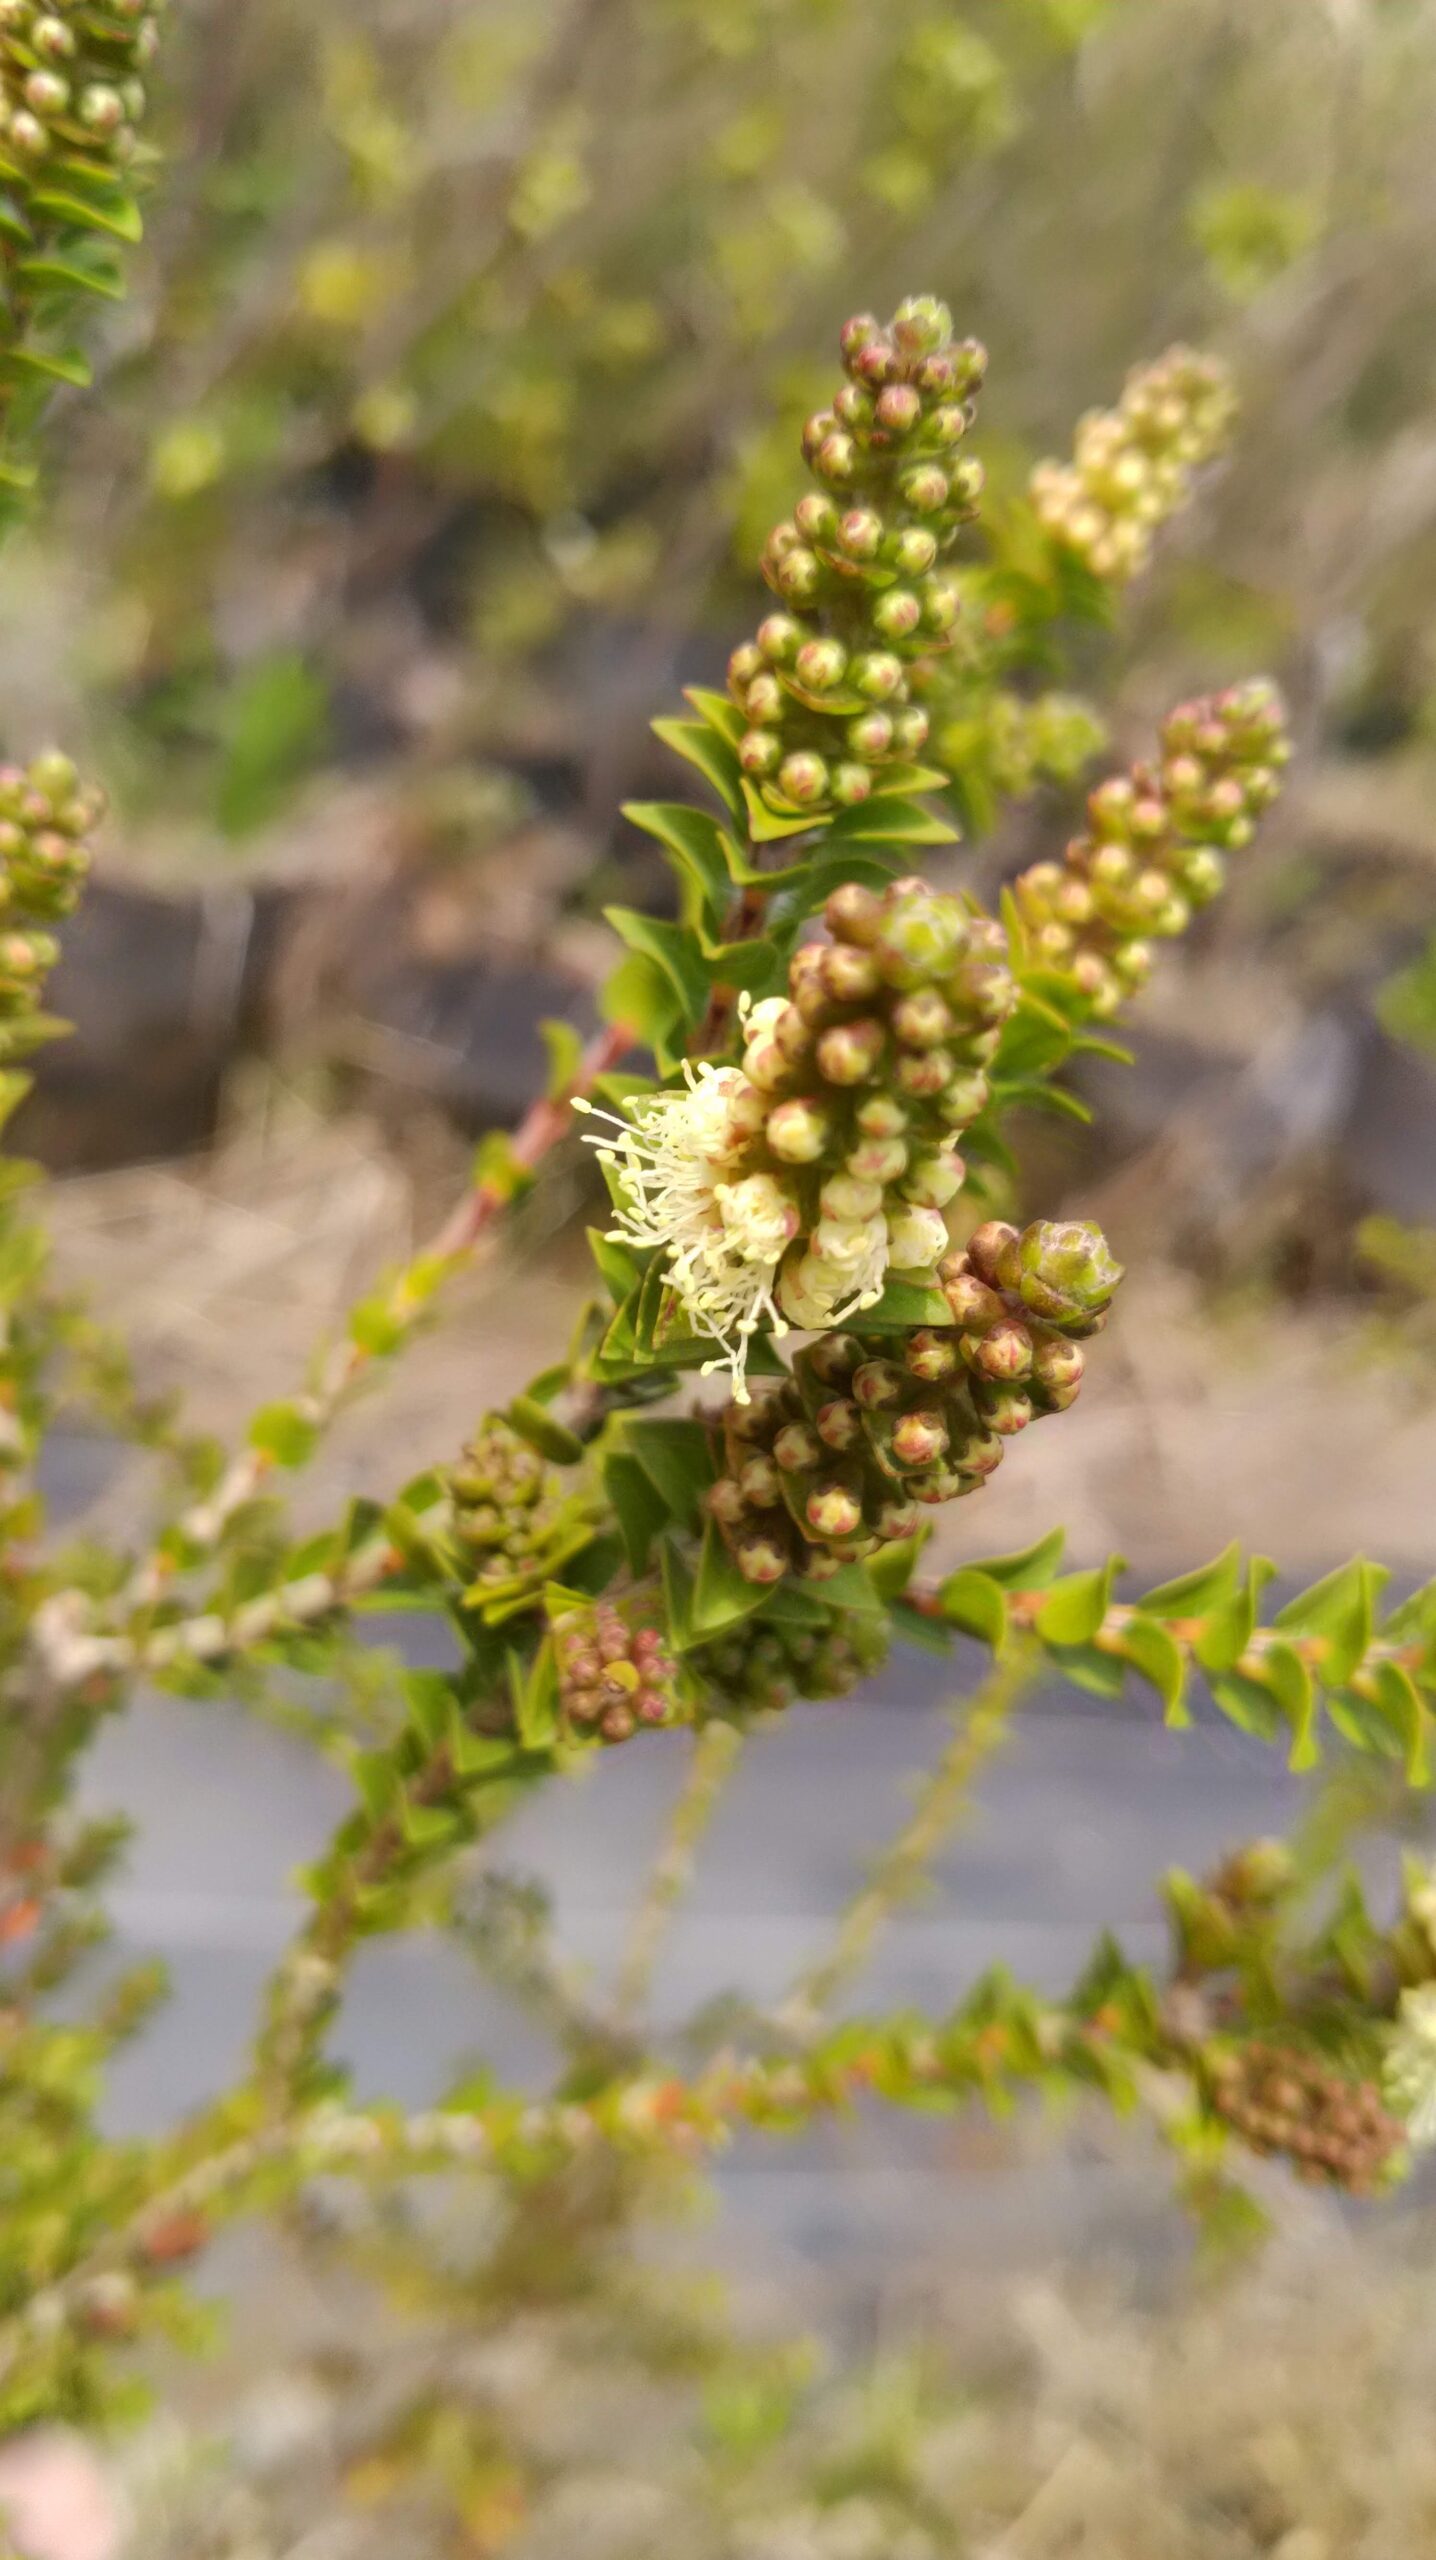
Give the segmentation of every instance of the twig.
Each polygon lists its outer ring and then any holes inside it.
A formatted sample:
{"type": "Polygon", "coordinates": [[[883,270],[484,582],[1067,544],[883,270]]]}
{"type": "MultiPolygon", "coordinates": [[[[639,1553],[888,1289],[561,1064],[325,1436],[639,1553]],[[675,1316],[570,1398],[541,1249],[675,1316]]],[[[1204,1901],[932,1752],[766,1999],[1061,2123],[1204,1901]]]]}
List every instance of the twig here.
{"type": "Polygon", "coordinates": [[[664,1835],[632,1919],[617,1978],[613,2006],[614,2022],[624,2027],[637,2016],[646,2003],[665,1934],[679,1900],[691,1884],[697,1850],[715,1814],[719,1800],[741,1754],[743,1737],[737,1727],[714,1717],[697,1732],[682,1788],[671,1808],[664,1835]]]}
{"type": "Polygon", "coordinates": [[[778,2025],[803,2041],[812,2037],[836,1996],[866,1964],[880,1931],[918,1887],[931,1860],[961,1814],[976,1776],[1004,1743],[1010,1718],[1037,1669],[1037,1654],[1032,1646],[1014,1646],[970,1699],[954,1711],[952,1735],[939,1761],[924,1781],[914,1811],[875,1864],[867,1884],[846,1905],[829,1951],[801,1975],[775,2014],[778,2025]]]}

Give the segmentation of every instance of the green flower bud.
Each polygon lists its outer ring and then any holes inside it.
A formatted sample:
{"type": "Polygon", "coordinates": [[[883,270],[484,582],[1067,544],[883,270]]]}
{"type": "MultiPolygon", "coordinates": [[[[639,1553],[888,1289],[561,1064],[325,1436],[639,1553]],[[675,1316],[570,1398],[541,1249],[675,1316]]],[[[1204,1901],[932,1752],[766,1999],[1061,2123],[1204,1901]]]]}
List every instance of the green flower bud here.
{"type": "Polygon", "coordinates": [[[821,959],[821,984],[830,1001],[843,1004],[868,1001],[880,991],[882,980],[878,964],[872,953],[851,942],[836,942],[823,951],[821,959]]]}
{"type": "Polygon", "coordinates": [[[882,556],[885,562],[906,577],[919,577],[931,569],[938,555],[937,537],[926,527],[910,526],[895,531],[884,543],[882,556]]]}
{"type": "Polygon", "coordinates": [[[900,643],[915,632],[923,618],[923,605],[918,596],[909,589],[893,588],[880,598],[873,609],[874,626],[882,638],[891,643],[900,643]]]}
{"type": "MultiPolygon", "coordinates": [[[[889,652],[867,651],[853,657],[849,672],[852,688],[875,702],[884,702],[900,691],[904,680],[901,661],[889,652]]],[[[849,735],[856,751],[860,751],[850,729],[849,735]]]]}
{"type": "Polygon", "coordinates": [[[876,559],[883,547],[884,531],[881,516],[869,506],[849,509],[839,520],[836,539],[838,547],[849,560],[865,563],[876,559]]]}
{"type": "Polygon", "coordinates": [[[937,463],[920,463],[912,466],[901,475],[898,486],[903,503],[918,513],[930,515],[940,512],[948,502],[950,485],[947,473],[937,463]]]}
{"type": "Polygon", "coordinates": [[[866,1362],[857,1369],[852,1381],[853,1394],[860,1406],[869,1411],[883,1411],[902,1404],[906,1391],[904,1371],[889,1359],[874,1359],[866,1362]]]}
{"type": "Polygon", "coordinates": [[[847,724],[846,738],[854,756],[869,765],[881,763],[891,752],[894,736],[894,722],[884,711],[873,710],[856,717],[847,724]]]}
{"type": "Polygon", "coordinates": [[[804,638],[803,626],[790,615],[776,613],[766,617],[759,627],[756,639],[764,658],[772,664],[787,667],[792,665],[804,638]]]}
{"type": "MultiPolygon", "coordinates": [[[[1123,1275],[1100,1230],[1091,1223],[1038,1221],[1018,1236],[1006,1238],[998,1250],[996,1276],[1000,1285],[1012,1291],[1035,1314],[1054,1324],[1077,1325],[1106,1309],[1123,1275]]],[[[968,1252],[977,1267],[971,1243],[968,1252]]]]}
{"type": "Polygon", "coordinates": [[[942,1383],[957,1374],[961,1366],[959,1350],[953,1335],[929,1329],[922,1329],[909,1336],[906,1351],[906,1365],[911,1374],[926,1383],[942,1383]]]}
{"type": "Polygon", "coordinates": [[[920,393],[908,383],[894,383],[881,390],[875,404],[875,419],[877,426],[887,434],[901,438],[910,434],[923,420],[923,406],[920,393]]]}
{"type": "Polygon", "coordinates": [[[924,1271],[933,1267],[946,1249],[947,1231],[939,1210],[912,1204],[907,1204],[888,1214],[887,1227],[890,1257],[893,1267],[899,1271],[924,1271]]]}

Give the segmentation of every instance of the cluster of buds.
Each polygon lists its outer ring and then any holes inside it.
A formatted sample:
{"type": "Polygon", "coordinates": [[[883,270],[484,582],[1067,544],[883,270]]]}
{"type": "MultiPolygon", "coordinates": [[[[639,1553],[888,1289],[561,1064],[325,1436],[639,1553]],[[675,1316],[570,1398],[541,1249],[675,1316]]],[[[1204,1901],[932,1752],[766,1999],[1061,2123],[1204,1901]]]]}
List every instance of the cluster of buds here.
{"type": "Polygon", "coordinates": [[[607,1743],[626,1742],[641,1726],[658,1727],[674,1721],[677,1715],[676,1674],[661,1631],[651,1623],[635,1621],[611,1601],[566,1609],[552,1621],[561,1710],[570,1727],[607,1743]]]}
{"type": "Polygon", "coordinates": [[[824,911],[832,941],[801,946],[790,963],[789,994],[749,1009],[742,1068],[703,1065],[680,1086],[642,1099],[598,1141],[617,1196],[616,1240],[664,1252],[668,1282],[694,1329],[722,1345],[741,1395],[747,1341],[760,1325],[821,1330],[877,1302],[888,1271],[930,1277],[949,1240],[942,1212],[965,1178],[955,1141],[988,1099],[987,1069],[1017,996],[1002,929],[960,897],[938,894],[914,878],[878,894],[851,882],[833,893],[824,911]]]}
{"type": "Polygon", "coordinates": [[[451,1530],[468,1563],[472,1585],[479,1595],[497,1599],[530,1590],[536,1595],[575,1547],[575,1530],[585,1515],[582,1501],[566,1488],[561,1475],[500,1416],[490,1415],[445,1476],[452,1507],[451,1530]]]}
{"type": "Polygon", "coordinates": [[[1044,530],[1102,580],[1126,582],[1140,573],[1150,558],[1155,532],[1188,500],[1193,474],[1216,455],[1227,438],[1235,411],[1235,395],[1228,372],[1220,362],[1178,344],[1151,363],[1130,371],[1116,409],[1088,411],[1077,425],[1072,462],[1043,461],[1031,475],[1030,498],[1044,530]]]}
{"type": "Polygon", "coordinates": [[[1313,2053],[1250,2039],[1238,2048],[1217,2054],[1207,2064],[1214,2106],[1250,2148],[1260,2155],[1285,2155],[1301,2178],[1342,2188],[1356,2196],[1376,2193],[1405,2143],[1405,2128],[1388,2110],[1376,2085],[1348,2077],[1313,2053]]]}
{"type": "Polygon", "coordinates": [[[1249,843],[1257,821],[1275,798],[1290,751],[1281,696],[1269,682],[1258,680],[1174,708],[1162,725],[1160,760],[1109,778],[1088,796],[1088,829],[1068,844],[1063,862],[1039,861],[1017,879],[1013,891],[1034,961],[1070,975],[1097,1015],[1107,1017],[1151,973],[1151,939],[1177,936],[1224,885],[1227,854],[1249,843]]]}
{"type": "Polygon", "coordinates": [[[0,151],[18,161],[22,173],[34,164],[80,160],[87,166],[121,167],[132,156],[138,127],[147,107],[144,78],[158,47],[155,0],[53,0],[0,0],[0,151]]]}
{"type": "Polygon", "coordinates": [[[823,1624],[807,1625],[772,1622],[761,1613],[745,1621],[694,1657],[694,1671],[708,1699],[741,1712],[771,1712],[787,1708],[795,1699],[830,1700],[848,1695],[883,1664],[889,1649],[889,1630],[886,1618],[837,1609],[823,1624]]]}
{"type": "Polygon", "coordinates": [[[869,315],[849,320],[840,335],[846,375],[831,407],[809,418],[803,432],[803,456],[819,484],[769,536],[761,567],[781,606],[729,660],[729,688],[747,723],[738,748],[743,771],[768,807],[782,816],[818,815],[864,802],[881,767],[917,757],[927,738],[927,715],[912,701],[909,674],[914,662],[951,647],[960,615],[959,590],[939,564],[974,511],[982,480],[980,465],[957,452],[972,422],[971,398],[985,374],[986,353],[974,340],[954,341],[947,307],[925,296],[903,304],[887,330],[869,315]]]}
{"type": "Polygon", "coordinates": [[[58,944],[44,926],[69,914],[77,902],[90,862],[86,840],[104,814],[105,798],[97,788],[83,785],[72,762],[52,751],[35,759],[27,768],[0,766],[0,1057],[14,1056],[31,1044],[31,1027],[44,981],[58,956],[58,944]]]}
{"type": "Polygon", "coordinates": [[[1023,1232],[993,1222],[943,1266],[953,1325],[880,1336],[829,1332],[797,1355],[789,1378],[757,1402],[729,1404],[718,1424],[720,1466],[707,1506],[741,1575],[755,1584],[775,1584],[792,1572],[820,1581],[918,1529],[924,1510],[975,1492],[1000,1465],[1007,1440],[1038,1416],[1059,1412],[1076,1400],[1085,1363],[1080,1338],[1099,1330],[1121,1273],[1096,1228],[1040,1223],[1023,1232]]]}

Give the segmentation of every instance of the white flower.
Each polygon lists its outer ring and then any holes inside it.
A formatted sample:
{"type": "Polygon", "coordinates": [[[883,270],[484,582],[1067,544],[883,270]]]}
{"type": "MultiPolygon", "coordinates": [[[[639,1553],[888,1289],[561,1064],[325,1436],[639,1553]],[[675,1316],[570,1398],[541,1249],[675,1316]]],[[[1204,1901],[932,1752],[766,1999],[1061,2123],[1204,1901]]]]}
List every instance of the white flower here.
{"type": "Polygon", "coordinates": [[[596,1113],[617,1136],[594,1132],[590,1139],[615,1175],[621,1199],[609,1238],[646,1250],[658,1247],[666,1256],[665,1278],[694,1329],[720,1346],[723,1359],[704,1364],[706,1372],[727,1362],[737,1402],[749,1401],[744,1375],[748,1343],[765,1317],[778,1335],[788,1330],[773,1295],[781,1256],[799,1229],[799,1211],[774,1175],[741,1173],[740,1158],[752,1135],[736,1107],[750,1088],[737,1068],[685,1064],[683,1084],[636,1100],[626,1117],[596,1113]]]}
{"type": "Polygon", "coordinates": [[[1436,1982],[1405,1990],[1401,1996],[1398,2018],[1387,2049],[1383,2076],[1386,2097],[1394,2113],[1404,2120],[1411,2145],[1416,2149],[1436,2146],[1436,1982]]]}

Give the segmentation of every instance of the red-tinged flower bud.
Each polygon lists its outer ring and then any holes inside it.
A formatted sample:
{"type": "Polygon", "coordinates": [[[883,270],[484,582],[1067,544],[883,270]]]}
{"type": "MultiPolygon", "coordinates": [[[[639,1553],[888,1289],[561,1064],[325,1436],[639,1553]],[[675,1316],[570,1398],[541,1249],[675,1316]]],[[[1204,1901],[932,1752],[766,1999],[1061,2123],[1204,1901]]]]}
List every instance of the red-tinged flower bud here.
{"type": "Polygon", "coordinates": [[[798,1064],[812,1049],[814,1036],[812,1028],[795,1005],[790,1003],[775,1015],[768,1028],[768,1035],[775,1043],[783,1057],[791,1064],[798,1064]]]}
{"type": "Polygon", "coordinates": [[[856,379],[871,390],[878,391],[896,376],[899,368],[897,354],[891,342],[880,332],[854,356],[850,369],[856,379]]]}
{"type": "Polygon", "coordinates": [[[905,1355],[907,1367],[911,1374],[926,1383],[939,1383],[952,1377],[961,1367],[960,1355],[953,1335],[923,1327],[908,1338],[905,1355]]]}
{"type": "Polygon", "coordinates": [[[653,1727],[662,1726],[670,1720],[670,1701],[658,1690],[646,1688],[640,1690],[634,1698],[632,1711],[637,1722],[653,1727]]]}
{"type": "Polygon", "coordinates": [[[872,424],[874,401],[872,392],[856,382],[848,381],[840,385],[834,397],[833,406],[836,417],[843,426],[851,430],[869,429],[872,424]]]}
{"type": "MultiPolygon", "coordinates": [[[[895,1139],[906,1131],[909,1125],[909,1114],[896,1098],[888,1095],[875,1095],[864,1100],[858,1107],[855,1116],[858,1127],[866,1137],[877,1139],[895,1139]]],[[[894,1178],[874,1175],[875,1179],[894,1178]]]]}
{"type": "Polygon", "coordinates": [[[905,1467],[925,1467],[933,1464],[948,1452],[949,1434],[941,1415],[936,1410],[918,1409],[901,1415],[893,1427],[891,1439],[892,1454],[897,1463],[905,1467]]]}
{"type": "Polygon", "coordinates": [[[940,1117],[949,1128],[960,1131],[967,1128],[986,1106],[990,1093],[989,1082],[979,1071],[957,1073],[951,1078],[939,1104],[940,1117]]]}
{"type": "Polygon", "coordinates": [[[839,344],[844,365],[850,368],[866,347],[883,336],[881,325],[873,314],[868,313],[853,316],[843,323],[839,336],[839,344]]]}
{"type": "Polygon", "coordinates": [[[806,1473],[821,1462],[824,1453],[823,1444],[815,1430],[804,1422],[794,1421],[783,1428],[774,1440],[773,1455],[779,1469],[786,1473],[806,1473]]]}
{"type": "Polygon", "coordinates": [[[800,545],[785,552],[769,571],[765,570],[776,590],[791,602],[806,606],[815,599],[823,582],[822,566],[816,554],[800,545]]]}
{"type": "Polygon", "coordinates": [[[872,775],[868,769],[856,762],[842,762],[832,768],[831,777],[832,796],[840,807],[853,807],[861,805],[871,796],[873,785],[872,775]]]}
{"type": "Polygon", "coordinates": [[[830,1002],[845,1004],[867,1001],[877,994],[882,984],[880,973],[872,953],[851,942],[837,942],[824,949],[822,955],[821,982],[830,1002]]]}
{"type": "Polygon", "coordinates": [[[816,1431],[826,1447],[835,1453],[844,1454],[859,1446],[863,1437],[862,1410],[852,1399],[844,1397],[832,1400],[821,1407],[815,1417],[816,1431]]]}
{"type": "Polygon", "coordinates": [[[837,527],[837,546],[848,559],[864,563],[876,559],[883,545],[883,524],[881,516],[871,507],[852,508],[843,514],[837,527]]]}
{"type": "Polygon", "coordinates": [[[847,726],[846,738],[854,756],[869,765],[880,764],[891,753],[894,736],[894,722],[887,713],[875,709],[852,719],[847,726]]]}
{"type": "Polygon", "coordinates": [[[956,1272],[946,1276],[946,1263],[939,1270],[939,1283],[947,1300],[954,1322],[965,1334],[982,1332],[999,1323],[1007,1312],[1001,1294],[983,1282],[972,1271],[956,1272]]]}
{"type": "Polygon", "coordinates": [[[1032,1374],[1034,1388],[1040,1391],[1044,1401],[1056,1410],[1064,1410],[1077,1398],[1085,1366],[1085,1355],[1077,1342],[1061,1338],[1046,1337],[1035,1344],[1032,1374]]]}
{"type": "Polygon", "coordinates": [[[747,1501],[755,1508],[764,1509],[774,1507],[781,1499],[781,1481],[778,1471],[769,1455],[760,1451],[744,1462],[738,1473],[738,1484],[747,1501]]]}
{"type": "Polygon", "coordinates": [[[49,134],[43,122],[27,109],[18,109],[11,115],[5,135],[11,145],[27,158],[41,158],[50,148],[49,134]]]}
{"type": "Polygon", "coordinates": [[[811,545],[830,545],[835,541],[838,524],[838,512],[831,498],[819,492],[807,492],[794,507],[794,520],[805,540],[811,545]]]}
{"type": "Polygon", "coordinates": [[[920,514],[930,515],[939,513],[949,501],[949,476],[937,463],[917,463],[903,473],[899,482],[899,492],[904,504],[920,514]]]}
{"type": "Polygon", "coordinates": [[[960,514],[969,514],[975,510],[980,500],[985,484],[985,466],[974,455],[956,461],[949,472],[952,508],[960,514]]]}
{"type": "Polygon", "coordinates": [[[1036,1221],[1019,1236],[1010,1232],[997,1252],[997,1283],[1020,1296],[1024,1305],[1041,1318],[1060,1325],[1073,1324],[1106,1310],[1123,1275],[1100,1230],[1090,1221],[1036,1221]]]}
{"type": "Polygon", "coordinates": [[[789,1552],[770,1536],[755,1532],[740,1538],[732,1552],[740,1575],[748,1582],[759,1585],[772,1585],[781,1580],[790,1568],[789,1552]]]}
{"type": "Polygon", "coordinates": [[[974,1390],[980,1413],[990,1430],[1003,1438],[1014,1436],[1033,1420],[1034,1409],[1030,1395],[1017,1384],[978,1382],[974,1390]]]}
{"type": "Polygon", "coordinates": [[[49,118],[63,114],[70,103],[70,84],[58,74],[48,70],[37,70],[29,75],[24,82],[24,95],[29,106],[38,115],[49,118]]]}
{"type": "Polygon", "coordinates": [[[970,416],[966,406],[956,402],[946,402],[935,408],[928,416],[927,433],[934,442],[944,447],[951,447],[959,443],[968,431],[970,416]]]}
{"type": "Polygon", "coordinates": [[[853,1393],[859,1404],[868,1410],[881,1411],[890,1409],[901,1404],[907,1391],[906,1381],[903,1370],[893,1361],[881,1358],[865,1361],[857,1370],[852,1380],[853,1393]]]}
{"type": "Polygon", "coordinates": [[[890,643],[898,643],[910,637],[923,619],[923,606],[918,596],[910,590],[901,587],[891,589],[878,600],[873,609],[873,622],[879,636],[890,643]]]}
{"type": "Polygon", "coordinates": [[[815,638],[804,643],[797,653],[793,671],[798,681],[809,690],[818,693],[830,691],[841,683],[847,668],[847,653],[840,642],[831,638],[815,638]]]}
{"type": "Polygon", "coordinates": [[[772,778],[782,760],[782,748],[780,736],[774,730],[750,729],[743,734],[738,744],[738,759],[742,771],[754,781],[772,778]]]}
{"type": "Polygon", "coordinates": [[[788,699],[777,676],[765,668],[750,678],[741,704],[751,725],[759,727],[779,727],[787,716],[788,699]]]}
{"type": "Polygon", "coordinates": [[[946,1040],[954,1028],[951,1009],[934,987],[922,987],[900,998],[893,1008],[891,1019],[895,1035],[905,1046],[921,1049],[928,1049],[946,1040]]]}
{"type": "Polygon", "coordinates": [[[978,1479],[966,1469],[938,1463],[928,1470],[916,1472],[908,1478],[906,1488],[919,1503],[928,1507],[937,1507],[959,1498],[973,1490],[978,1479]]]}
{"type": "Polygon", "coordinates": [[[920,1509],[916,1503],[897,1497],[883,1500],[873,1517],[873,1525],[881,1541],[890,1543],[913,1536],[920,1523],[920,1509]]]}
{"type": "Polygon", "coordinates": [[[636,1729],[637,1721],[633,1709],[626,1704],[616,1703],[607,1708],[600,1719],[599,1729],[605,1741],[615,1744],[630,1740],[636,1729]]]}
{"type": "Polygon", "coordinates": [[[734,1526],[745,1517],[750,1507],[739,1483],[731,1477],[720,1477],[708,1491],[705,1504],[711,1515],[723,1525],[734,1526]]]}
{"type": "Polygon", "coordinates": [[[772,664],[787,667],[792,665],[805,636],[803,626],[790,615],[775,613],[766,617],[760,625],[756,636],[757,644],[765,659],[772,664]]]}
{"type": "Polygon", "coordinates": [[[809,1527],[818,1538],[841,1541],[852,1537],[862,1528],[863,1516],[861,1496],[854,1487],[840,1480],[834,1480],[810,1490],[804,1502],[804,1516],[809,1527]]]}
{"type": "Polygon", "coordinates": [[[902,1093],[916,1099],[935,1099],[944,1092],[953,1069],[951,1053],[942,1047],[924,1051],[906,1050],[894,1063],[894,1077],[902,1093]]]}
{"type": "Polygon", "coordinates": [[[897,712],[894,718],[894,740],[899,753],[908,757],[918,756],[927,743],[930,727],[929,714],[919,706],[907,706],[897,712]]]}
{"type": "Polygon", "coordinates": [[[886,1034],[882,1022],[871,1016],[852,1022],[836,1025],[821,1034],[817,1046],[817,1059],[820,1072],[827,1081],[843,1086],[853,1086],[869,1081],[876,1072],[886,1048],[886,1034]]]}
{"type": "Polygon", "coordinates": [[[784,1163],[803,1164],[817,1162],[833,1135],[832,1117],[819,1105],[804,1098],[793,1098],[780,1103],[769,1112],[766,1123],[767,1144],[784,1163]]]}
{"type": "Polygon", "coordinates": [[[849,673],[852,688],[874,702],[885,702],[900,692],[904,679],[902,662],[889,651],[868,651],[856,655],[851,662],[849,673]]]}
{"type": "Polygon", "coordinates": [[[29,31],[29,41],[35,52],[49,61],[72,59],[77,49],[77,39],[72,29],[62,19],[50,14],[43,14],[35,19],[29,31]]]}
{"type": "Polygon", "coordinates": [[[897,1180],[906,1170],[909,1158],[907,1146],[900,1139],[875,1137],[862,1139],[845,1158],[847,1169],[859,1177],[886,1185],[897,1180]]]}
{"type": "Polygon", "coordinates": [[[876,939],[882,923],[883,902],[873,891],[856,882],[847,882],[833,892],[825,902],[823,914],[828,929],[838,943],[868,949],[876,939]]]}
{"type": "Polygon", "coordinates": [[[875,423],[887,434],[902,437],[908,436],[923,418],[923,405],[919,392],[908,383],[893,383],[879,392],[875,407],[875,423]]]}
{"type": "Polygon", "coordinates": [[[829,409],[812,414],[805,422],[801,434],[801,447],[804,459],[811,464],[822,445],[837,428],[838,423],[834,413],[829,409]]]}
{"type": "Polygon", "coordinates": [[[807,1366],[823,1384],[846,1389],[863,1357],[862,1345],[853,1336],[841,1333],[827,1333],[811,1344],[803,1356],[807,1366]]]}
{"type": "Polygon", "coordinates": [[[125,123],[125,104],[120,94],[110,83],[90,83],[81,93],[77,107],[78,118],[88,131],[104,140],[117,135],[125,123]]]}
{"type": "Polygon", "coordinates": [[[997,1382],[1012,1381],[1025,1377],[1033,1365],[1032,1336],[1020,1319],[1005,1314],[997,1323],[972,1341],[969,1354],[972,1366],[982,1375],[997,1382]]]}
{"type": "Polygon", "coordinates": [[[835,428],[834,432],[827,436],[812,458],[811,469],[834,488],[846,488],[856,475],[859,457],[857,445],[852,437],[840,428],[835,428]]]}
{"type": "Polygon", "coordinates": [[[968,1264],[977,1277],[995,1288],[1001,1286],[1000,1271],[1001,1258],[1006,1248],[1018,1242],[1018,1230],[1009,1223],[993,1220],[980,1225],[968,1241],[966,1252],[968,1264]]]}
{"type": "Polygon", "coordinates": [[[810,751],[800,750],[786,757],[780,766],[777,779],[779,788],[788,800],[798,807],[814,807],[827,797],[829,781],[828,767],[822,757],[810,751]]]}
{"type": "Polygon", "coordinates": [[[729,684],[737,699],[741,702],[753,679],[763,673],[766,663],[762,652],[755,642],[744,642],[731,653],[727,669],[729,684]]]}

